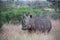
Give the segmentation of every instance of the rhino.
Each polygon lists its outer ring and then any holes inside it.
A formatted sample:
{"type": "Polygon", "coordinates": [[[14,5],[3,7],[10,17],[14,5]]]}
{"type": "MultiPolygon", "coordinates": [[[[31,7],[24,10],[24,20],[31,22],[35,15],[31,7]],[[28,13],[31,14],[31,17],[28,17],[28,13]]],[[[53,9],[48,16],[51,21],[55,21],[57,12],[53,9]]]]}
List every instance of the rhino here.
{"type": "Polygon", "coordinates": [[[35,31],[36,32],[37,31],[41,32],[45,32],[49,33],[52,27],[51,21],[46,17],[42,16],[39,16],[39,17],[31,14],[29,15],[24,17],[22,21],[22,30],[35,31]]]}

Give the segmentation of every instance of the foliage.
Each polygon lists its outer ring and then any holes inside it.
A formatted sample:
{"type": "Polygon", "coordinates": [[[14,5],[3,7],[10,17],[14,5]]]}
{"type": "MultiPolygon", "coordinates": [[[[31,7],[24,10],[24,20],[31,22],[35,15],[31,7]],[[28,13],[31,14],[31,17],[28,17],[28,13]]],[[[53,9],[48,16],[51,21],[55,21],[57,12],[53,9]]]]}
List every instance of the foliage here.
{"type": "Polygon", "coordinates": [[[59,13],[60,11],[60,0],[46,0],[52,3],[51,7],[52,6],[57,12],[57,9],[59,13]]]}
{"type": "Polygon", "coordinates": [[[29,13],[36,14],[38,16],[46,15],[45,14],[45,10],[41,9],[37,9],[27,8],[14,8],[14,9],[3,11],[1,11],[0,16],[0,25],[7,22],[7,23],[11,23],[16,24],[21,22],[23,16],[26,15],[31,14],[29,13]]]}
{"type": "Polygon", "coordinates": [[[59,19],[60,19],[60,13],[58,12],[54,12],[51,16],[54,20],[59,19]]]}
{"type": "Polygon", "coordinates": [[[51,7],[55,9],[56,12],[55,12],[51,15],[53,19],[60,19],[60,0],[46,0],[52,3],[51,7]]]}

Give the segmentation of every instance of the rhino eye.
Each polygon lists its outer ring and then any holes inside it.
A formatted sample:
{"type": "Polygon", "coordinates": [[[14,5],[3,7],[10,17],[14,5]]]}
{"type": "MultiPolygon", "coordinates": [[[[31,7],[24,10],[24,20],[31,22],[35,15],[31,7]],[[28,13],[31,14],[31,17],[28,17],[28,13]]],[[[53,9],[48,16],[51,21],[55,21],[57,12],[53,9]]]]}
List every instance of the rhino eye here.
{"type": "Polygon", "coordinates": [[[25,25],[25,21],[23,19],[22,24],[25,25]]]}

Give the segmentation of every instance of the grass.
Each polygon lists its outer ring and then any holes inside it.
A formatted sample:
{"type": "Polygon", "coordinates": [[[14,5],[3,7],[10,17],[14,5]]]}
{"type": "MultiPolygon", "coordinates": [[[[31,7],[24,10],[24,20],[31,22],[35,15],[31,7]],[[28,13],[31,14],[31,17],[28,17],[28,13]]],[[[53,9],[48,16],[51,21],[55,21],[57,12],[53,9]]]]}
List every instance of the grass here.
{"type": "Polygon", "coordinates": [[[21,24],[19,25],[7,24],[5,23],[2,28],[3,32],[2,30],[2,33],[0,33],[0,39],[3,40],[59,40],[60,38],[59,39],[60,35],[60,31],[59,33],[60,29],[60,20],[51,20],[52,24],[52,29],[50,33],[46,35],[42,34],[39,32],[38,34],[36,33],[29,33],[26,31],[21,30],[21,26],[22,28],[21,24]]]}

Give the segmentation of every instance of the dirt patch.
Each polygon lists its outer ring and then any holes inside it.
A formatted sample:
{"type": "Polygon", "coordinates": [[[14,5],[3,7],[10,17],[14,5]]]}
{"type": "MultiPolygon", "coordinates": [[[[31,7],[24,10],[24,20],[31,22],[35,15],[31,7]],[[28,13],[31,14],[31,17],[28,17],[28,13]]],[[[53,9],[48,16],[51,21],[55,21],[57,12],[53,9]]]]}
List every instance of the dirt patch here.
{"type": "Polygon", "coordinates": [[[60,40],[60,20],[51,20],[52,24],[52,29],[49,34],[46,35],[42,34],[38,33],[40,34],[34,33],[30,34],[26,31],[21,30],[21,27],[23,26],[19,25],[15,25],[9,24],[4,24],[2,28],[3,29],[1,33],[0,34],[0,40],[60,40]]]}
{"type": "Polygon", "coordinates": [[[52,31],[51,32],[55,39],[56,40],[60,40],[60,20],[51,20],[52,24],[52,31]]]}

